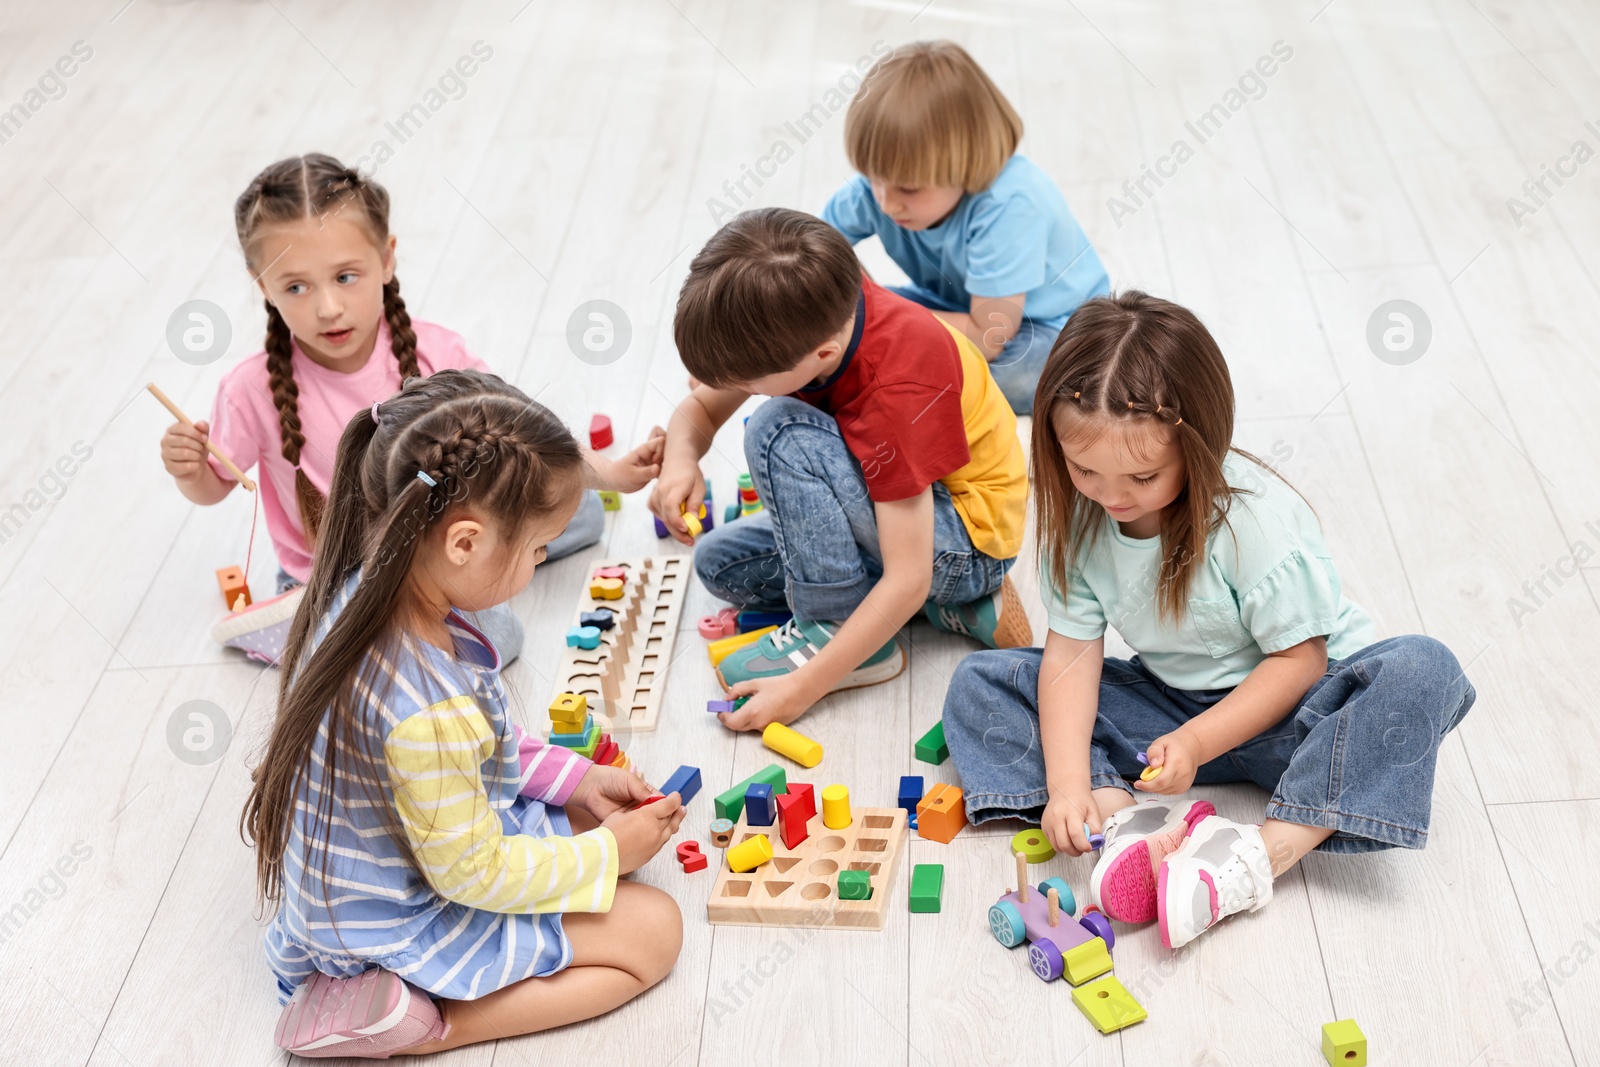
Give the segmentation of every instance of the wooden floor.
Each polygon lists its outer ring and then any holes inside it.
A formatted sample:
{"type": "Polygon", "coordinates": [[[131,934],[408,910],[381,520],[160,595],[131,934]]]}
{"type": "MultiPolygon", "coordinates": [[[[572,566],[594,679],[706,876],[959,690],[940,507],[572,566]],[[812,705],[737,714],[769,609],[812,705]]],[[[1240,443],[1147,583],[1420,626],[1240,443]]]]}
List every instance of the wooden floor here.
{"type": "MultiPolygon", "coordinates": [[[[580,426],[604,410],[628,439],[664,419],[685,385],[669,332],[674,295],[691,255],[715,228],[710,201],[818,209],[847,174],[841,111],[803,144],[787,126],[834,90],[875,43],[952,36],[973,51],[1026,118],[1025,150],[1060,182],[1119,286],[1145,288],[1192,306],[1220,338],[1239,389],[1240,443],[1270,456],[1317,507],[1349,585],[1387,633],[1427,632],[1454,648],[1478,690],[1478,705],[1442,749],[1428,849],[1306,861],[1261,914],[1237,918],[1174,957],[1150,928],[1120,932],[1115,971],[1149,1008],[1149,1022],[1105,1038],[987,934],[983,910],[1006,886],[1006,830],[967,831],[950,847],[913,839],[908,860],[946,865],[944,912],[913,916],[897,904],[881,933],[710,928],[702,918],[711,875],[683,876],[665,855],[638,875],[678,896],[686,919],[683,957],[667,982],[597,1022],[440,1057],[455,1065],[809,1063],[1315,1065],[1322,1022],[1354,1016],[1368,1035],[1373,1064],[1478,1065],[1600,1064],[1600,721],[1582,680],[1599,635],[1600,162],[1600,7],[1582,0],[1237,0],[1231,3],[687,0],[401,2],[8,0],[0,17],[0,108],[33,109],[0,145],[1,511],[13,506],[0,553],[0,1062],[33,1065],[272,1064],[275,1004],[237,822],[277,679],[210,645],[215,567],[242,561],[251,515],[242,493],[211,510],[189,506],[162,473],[155,445],[168,417],[139,389],[154,379],[191,413],[207,412],[220,374],[259,345],[264,321],[232,235],[230,203],[257,169],[283,155],[325,149],[353,162],[389,142],[378,177],[393,192],[403,290],[415,315],[456,328],[491,365],[580,426]],[[168,315],[191,298],[215,301],[234,324],[227,356],[205,367],[178,361],[164,343],[168,315]],[[576,360],[565,342],[569,314],[589,299],[613,300],[632,321],[632,346],[606,367],[576,360]],[[1369,316],[1393,298],[1414,302],[1432,325],[1427,352],[1403,366],[1377,359],[1367,340],[1369,316]],[[222,759],[197,765],[176,758],[168,722],[191,699],[223,708],[234,735],[222,759]],[[493,55],[403,143],[388,128],[481,39],[493,55]],[[81,39],[93,53],[43,97],[25,95],[81,39]],[[1239,81],[1281,41],[1272,76],[1239,81]],[[762,161],[782,139],[794,154],[775,169],[762,161]]],[[[804,723],[829,751],[816,781],[848,783],[859,803],[890,803],[967,645],[917,624],[906,631],[911,666],[891,684],[826,700],[804,723]]],[[[654,776],[697,763],[708,786],[687,829],[704,841],[710,794],[771,760],[754,737],[724,734],[699,709],[714,687],[692,620],[712,606],[700,589],[688,606],[659,732],[624,740],[654,776]]],[[[536,713],[586,560],[544,567],[516,605],[529,625],[528,651],[509,677],[536,713]]],[[[592,555],[661,552],[635,497],[592,555]]],[[[736,419],[708,460],[720,504],[730,499],[742,460],[736,419]]],[[[1258,818],[1264,794],[1240,787],[1212,795],[1226,815],[1258,818]]],[[[1059,858],[1048,871],[1085,886],[1088,861],[1059,858]]],[[[251,566],[256,592],[268,588],[275,563],[261,550],[251,566]]],[[[1037,627],[1043,620],[1027,564],[1019,572],[1037,627]]],[[[882,276],[896,273],[876,245],[862,255],[882,276]]]]}

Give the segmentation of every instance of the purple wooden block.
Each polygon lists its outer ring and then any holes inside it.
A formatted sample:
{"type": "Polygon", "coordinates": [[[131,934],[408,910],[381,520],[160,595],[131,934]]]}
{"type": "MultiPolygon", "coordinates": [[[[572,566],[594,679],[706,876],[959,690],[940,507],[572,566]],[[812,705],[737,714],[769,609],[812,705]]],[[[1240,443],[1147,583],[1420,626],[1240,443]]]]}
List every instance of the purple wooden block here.
{"type": "Polygon", "coordinates": [[[707,711],[711,713],[725,713],[734,711],[736,702],[731,700],[712,700],[707,702],[707,711]]]}

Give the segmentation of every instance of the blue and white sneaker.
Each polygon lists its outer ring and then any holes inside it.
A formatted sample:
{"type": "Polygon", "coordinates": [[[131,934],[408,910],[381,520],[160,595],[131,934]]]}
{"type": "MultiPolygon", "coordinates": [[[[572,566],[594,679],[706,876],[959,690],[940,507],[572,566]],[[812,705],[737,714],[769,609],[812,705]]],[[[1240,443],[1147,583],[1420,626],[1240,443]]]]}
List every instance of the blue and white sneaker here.
{"type": "Polygon", "coordinates": [[[965,604],[943,605],[930,601],[925,604],[924,614],[937,629],[973,637],[991,649],[1022,647],[1032,645],[1032,630],[1020,597],[1008,574],[996,592],[988,597],[965,604]]]}
{"type": "MultiPolygon", "coordinates": [[[[810,660],[836,634],[839,624],[828,622],[808,622],[793,619],[749,646],[736,650],[723,659],[716,671],[725,688],[753,678],[775,677],[793,672],[810,660]]],[[[836,683],[829,692],[877,684],[892,679],[904,669],[906,659],[892,636],[885,645],[836,683]]]]}

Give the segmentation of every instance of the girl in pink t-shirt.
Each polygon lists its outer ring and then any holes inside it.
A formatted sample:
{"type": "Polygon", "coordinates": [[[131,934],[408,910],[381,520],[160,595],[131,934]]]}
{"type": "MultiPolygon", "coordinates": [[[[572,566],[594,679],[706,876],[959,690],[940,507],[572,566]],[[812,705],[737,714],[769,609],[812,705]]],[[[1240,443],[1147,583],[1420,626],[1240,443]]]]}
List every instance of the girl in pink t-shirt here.
{"type": "MultiPolygon", "coordinates": [[[[235,203],[235,225],[248,267],[266,299],[266,347],[231,370],[220,383],[211,422],[168,427],[160,443],[164,465],[186,497],[202,505],[219,503],[237,484],[205,448],[207,436],[244,471],[258,466],[265,523],[280,565],[279,592],[305,582],[341,433],[352,416],[397,393],[404,379],[448,368],[488,369],[452,330],[410,318],[394,275],[396,238],[389,231],[389,196],[384,187],[322,153],[284,159],[262,170],[235,203]]],[[[655,437],[617,461],[586,451],[591,487],[633,492],[647,484],[658,472],[660,444],[655,437]]],[[[597,542],[604,518],[598,497],[590,491],[568,529],[550,546],[549,559],[597,542]]],[[[520,625],[509,612],[504,627],[488,623],[505,661],[515,656],[521,642],[520,625]]]]}

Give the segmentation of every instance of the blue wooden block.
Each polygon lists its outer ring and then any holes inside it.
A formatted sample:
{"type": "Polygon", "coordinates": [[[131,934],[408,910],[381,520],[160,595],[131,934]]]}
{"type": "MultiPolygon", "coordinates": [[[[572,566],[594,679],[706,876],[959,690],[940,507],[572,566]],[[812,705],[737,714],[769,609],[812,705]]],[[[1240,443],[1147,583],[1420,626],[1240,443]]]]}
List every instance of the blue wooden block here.
{"type": "Polygon", "coordinates": [[[924,776],[901,776],[898,794],[898,805],[909,812],[914,813],[924,793],[924,776]]]}
{"type": "Polygon", "coordinates": [[[550,738],[550,743],[562,744],[568,747],[582,747],[588,734],[597,727],[591,714],[586,716],[581,729],[572,733],[566,733],[559,731],[552,731],[550,738]]]}
{"type": "Polygon", "coordinates": [[[745,799],[745,812],[748,825],[755,826],[770,826],[774,824],[776,813],[776,806],[771,785],[764,783],[754,783],[747,788],[745,799]]]}
{"type": "Polygon", "coordinates": [[[596,649],[600,643],[600,631],[597,627],[583,626],[572,626],[566,632],[566,646],[587,649],[596,649]]]}
{"type": "Polygon", "coordinates": [[[608,609],[602,609],[591,612],[584,612],[580,614],[579,626],[592,627],[602,631],[610,630],[615,625],[615,613],[608,609]]]}
{"type": "Polygon", "coordinates": [[[744,633],[774,625],[782,625],[792,619],[792,614],[788,612],[774,612],[742,611],[738,613],[736,622],[738,633],[744,633]]]}
{"type": "Polygon", "coordinates": [[[665,795],[674,792],[680,793],[683,804],[687,805],[701,788],[701,773],[699,768],[683,765],[660,787],[660,792],[665,795]]]}

